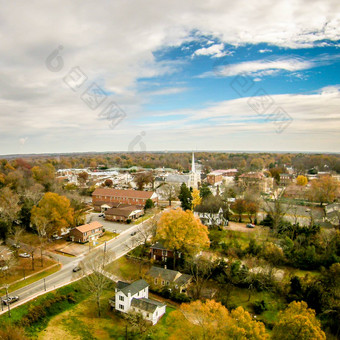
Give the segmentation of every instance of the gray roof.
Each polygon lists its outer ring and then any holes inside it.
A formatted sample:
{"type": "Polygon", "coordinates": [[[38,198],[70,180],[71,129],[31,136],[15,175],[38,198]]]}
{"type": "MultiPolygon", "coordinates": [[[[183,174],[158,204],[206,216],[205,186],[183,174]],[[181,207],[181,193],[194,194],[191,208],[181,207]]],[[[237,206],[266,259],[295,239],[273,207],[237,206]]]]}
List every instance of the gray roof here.
{"type": "Polygon", "coordinates": [[[135,307],[145,311],[153,313],[157,308],[157,307],[161,307],[166,305],[158,301],[145,298],[141,298],[139,299],[133,298],[131,302],[131,307],[135,307]]]}
{"type": "Polygon", "coordinates": [[[192,278],[191,276],[186,274],[182,274],[179,278],[175,280],[175,283],[179,285],[180,286],[184,285],[188,283],[189,283],[192,278]]]}
{"type": "Polygon", "coordinates": [[[145,280],[141,279],[139,280],[134,282],[130,284],[120,281],[118,281],[116,288],[120,291],[121,291],[127,296],[128,296],[128,292],[130,292],[132,296],[139,292],[140,291],[148,287],[149,285],[145,280]]]}
{"type": "Polygon", "coordinates": [[[155,249],[168,250],[162,243],[158,241],[159,242],[157,242],[150,247],[151,248],[155,249]]]}
{"type": "Polygon", "coordinates": [[[189,175],[179,175],[173,174],[175,175],[168,175],[165,180],[167,182],[172,182],[181,184],[184,183],[188,183],[189,179],[189,175]]]}
{"type": "Polygon", "coordinates": [[[178,274],[180,275],[181,273],[177,271],[161,268],[153,266],[150,270],[148,274],[154,278],[160,277],[159,276],[165,280],[170,282],[174,282],[178,274]]]}

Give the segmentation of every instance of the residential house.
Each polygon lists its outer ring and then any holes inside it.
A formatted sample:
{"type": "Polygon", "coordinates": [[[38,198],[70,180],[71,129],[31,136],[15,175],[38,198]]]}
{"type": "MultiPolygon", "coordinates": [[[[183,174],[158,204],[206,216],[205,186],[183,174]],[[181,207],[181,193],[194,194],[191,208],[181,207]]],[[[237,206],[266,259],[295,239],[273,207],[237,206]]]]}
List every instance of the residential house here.
{"type": "Polygon", "coordinates": [[[105,220],[120,222],[126,222],[135,220],[144,214],[144,208],[140,206],[130,205],[120,205],[117,207],[113,207],[105,211],[105,220]]]}
{"type": "Polygon", "coordinates": [[[141,279],[130,284],[125,282],[119,281],[118,282],[115,289],[115,298],[110,299],[110,305],[118,311],[123,313],[134,312],[141,313],[145,319],[151,321],[153,325],[157,323],[160,318],[165,314],[166,309],[166,305],[158,301],[154,300],[148,298],[149,284],[145,281],[141,279]]]}
{"type": "MultiPolygon", "coordinates": [[[[155,244],[150,247],[150,255],[151,259],[162,262],[167,262],[170,258],[171,262],[174,258],[174,251],[172,250],[170,250],[163,246],[164,245],[160,242],[156,242],[155,244]]],[[[180,258],[181,257],[181,253],[177,253],[176,258],[180,258]]]]}
{"type": "Polygon", "coordinates": [[[118,203],[130,205],[139,205],[144,207],[147,199],[151,199],[156,206],[158,202],[158,197],[156,193],[152,191],[143,191],[135,190],[127,189],[129,190],[106,188],[97,188],[92,194],[92,201],[95,211],[101,211],[101,207],[106,204],[108,205],[114,203],[118,203]]]}
{"type": "Polygon", "coordinates": [[[294,177],[294,175],[292,174],[286,173],[282,173],[278,176],[280,176],[280,185],[285,187],[293,183],[294,177]]]}
{"type": "Polygon", "coordinates": [[[152,266],[148,274],[148,275],[152,280],[152,286],[160,288],[167,287],[172,290],[173,289],[181,293],[186,293],[188,287],[192,279],[191,275],[183,274],[178,271],[152,266]]]}
{"type": "Polygon", "coordinates": [[[200,211],[196,211],[195,210],[194,215],[200,219],[202,223],[203,224],[209,227],[216,226],[226,226],[228,225],[228,221],[224,216],[223,209],[221,208],[216,212],[200,211]]]}
{"type": "Polygon", "coordinates": [[[96,221],[93,221],[93,222],[76,227],[71,230],[69,234],[71,241],[75,242],[84,243],[86,242],[95,240],[102,236],[104,232],[103,230],[103,226],[100,222],[96,221]]]}

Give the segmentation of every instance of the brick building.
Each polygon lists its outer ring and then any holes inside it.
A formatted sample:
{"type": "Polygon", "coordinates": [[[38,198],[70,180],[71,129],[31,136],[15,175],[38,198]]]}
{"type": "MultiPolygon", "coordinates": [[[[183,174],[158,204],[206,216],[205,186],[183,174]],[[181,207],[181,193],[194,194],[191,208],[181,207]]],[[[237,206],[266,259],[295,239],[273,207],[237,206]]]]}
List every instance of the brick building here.
{"type": "Polygon", "coordinates": [[[99,237],[103,235],[103,226],[100,222],[96,221],[95,221],[88,224],[82,225],[72,229],[70,232],[69,236],[71,240],[72,241],[82,243],[98,239],[99,237]]]}
{"type": "Polygon", "coordinates": [[[92,194],[92,201],[95,211],[102,211],[101,206],[104,205],[113,206],[118,203],[125,204],[129,205],[144,206],[147,200],[147,199],[151,199],[156,206],[158,202],[158,197],[156,193],[151,191],[146,191],[132,190],[130,189],[126,190],[106,188],[97,188],[92,194]]]}

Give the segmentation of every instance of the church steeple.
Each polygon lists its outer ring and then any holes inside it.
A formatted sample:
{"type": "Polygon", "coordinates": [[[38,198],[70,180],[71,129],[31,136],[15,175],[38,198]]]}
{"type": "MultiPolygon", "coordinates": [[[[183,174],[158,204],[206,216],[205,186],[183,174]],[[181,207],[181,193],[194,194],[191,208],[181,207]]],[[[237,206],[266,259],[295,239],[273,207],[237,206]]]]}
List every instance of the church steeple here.
{"type": "Polygon", "coordinates": [[[195,163],[194,152],[192,152],[192,165],[191,172],[194,173],[196,172],[195,167],[195,163]]]}

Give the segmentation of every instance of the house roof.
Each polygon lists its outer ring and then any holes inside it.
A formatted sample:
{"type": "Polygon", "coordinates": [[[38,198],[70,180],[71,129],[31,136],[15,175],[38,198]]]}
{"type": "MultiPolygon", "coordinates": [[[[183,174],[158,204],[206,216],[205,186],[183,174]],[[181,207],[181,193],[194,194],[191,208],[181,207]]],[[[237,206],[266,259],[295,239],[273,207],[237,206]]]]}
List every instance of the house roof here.
{"type": "Polygon", "coordinates": [[[175,282],[177,284],[180,286],[184,285],[190,282],[188,281],[191,281],[192,277],[190,275],[186,274],[181,274],[181,276],[176,279],[175,282]]]}
{"type": "Polygon", "coordinates": [[[92,197],[98,195],[103,196],[120,197],[135,198],[148,199],[152,197],[154,193],[155,192],[149,191],[144,191],[128,189],[126,190],[121,189],[103,188],[98,188],[92,193],[92,197]]]}
{"type": "Polygon", "coordinates": [[[145,298],[139,298],[141,299],[133,298],[131,302],[131,307],[135,307],[145,311],[153,313],[158,307],[162,307],[166,305],[158,301],[145,298]]]}
{"type": "Polygon", "coordinates": [[[135,294],[144,289],[148,287],[149,285],[145,280],[141,279],[130,284],[120,281],[118,281],[116,288],[120,291],[121,291],[127,296],[130,291],[132,297],[135,294]]]}
{"type": "Polygon", "coordinates": [[[177,276],[182,274],[179,271],[171,270],[163,268],[152,266],[148,274],[154,278],[156,278],[160,276],[163,279],[170,282],[174,282],[177,276]]]}
{"type": "Polygon", "coordinates": [[[124,207],[114,208],[108,209],[105,213],[105,215],[111,215],[120,216],[129,217],[133,211],[140,210],[140,208],[136,206],[128,206],[124,207]]]}
{"type": "Polygon", "coordinates": [[[168,182],[183,183],[187,183],[189,180],[190,175],[183,175],[171,174],[166,177],[165,181],[168,182]]]}
{"type": "Polygon", "coordinates": [[[90,231],[97,228],[103,227],[103,226],[100,222],[96,221],[93,221],[93,222],[79,226],[74,229],[76,229],[83,233],[86,232],[90,231]]]}
{"type": "Polygon", "coordinates": [[[159,242],[157,242],[150,247],[151,248],[156,249],[167,250],[169,249],[165,247],[162,243],[158,241],[159,242]]]}
{"type": "Polygon", "coordinates": [[[249,173],[245,173],[239,176],[241,178],[254,178],[261,179],[265,176],[261,173],[259,172],[247,172],[249,173]]]}

